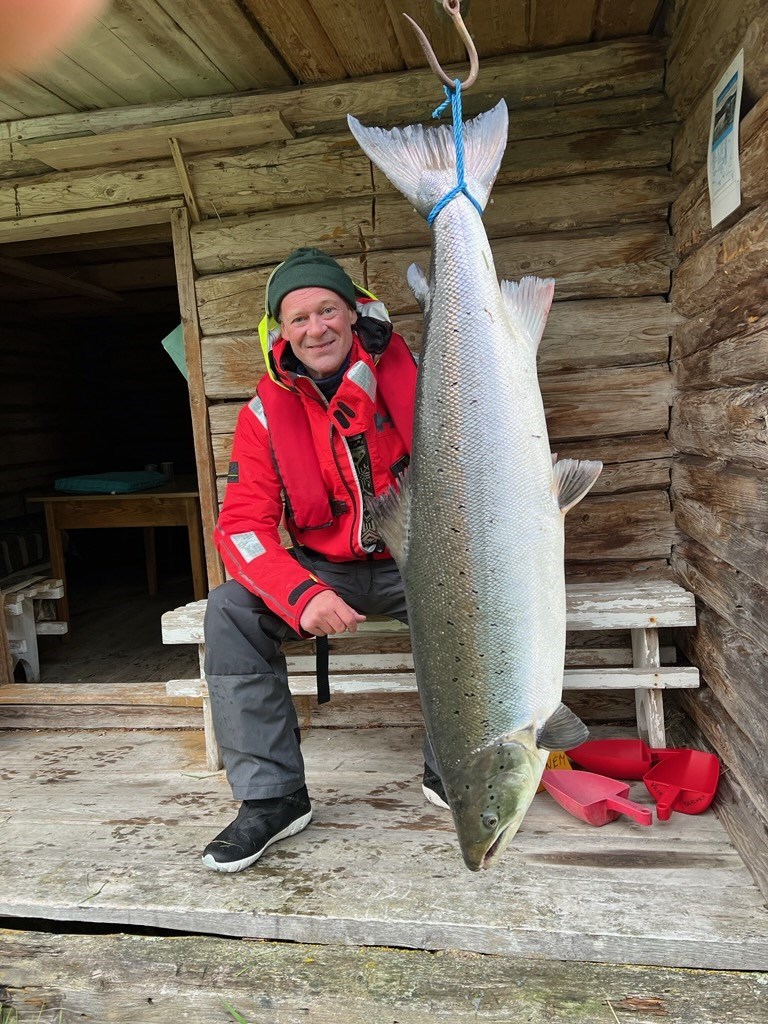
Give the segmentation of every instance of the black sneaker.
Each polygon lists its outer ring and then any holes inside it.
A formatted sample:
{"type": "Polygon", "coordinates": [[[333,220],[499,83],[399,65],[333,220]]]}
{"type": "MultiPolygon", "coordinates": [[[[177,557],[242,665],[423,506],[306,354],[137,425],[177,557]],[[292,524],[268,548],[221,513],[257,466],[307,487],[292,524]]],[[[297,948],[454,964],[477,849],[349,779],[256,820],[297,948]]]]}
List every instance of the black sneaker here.
{"type": "Polygon", "coordinates": [[[427,800],[434,805],[447,809],[450,809],[442,782],[439,776],[429,768],[425,762],[422,786],[422,790],[427,800]]]}
{"type": "Polygon", "coordinates": [[[291,836],[306,828],[312,817],[311,806],[305,785],[289,796],[243,802],[237,816],[203,851],[202,861],[205,866],[215,871],[232,873],[241,871],[256,862],[270,845],[280,840],[291,836]]]}

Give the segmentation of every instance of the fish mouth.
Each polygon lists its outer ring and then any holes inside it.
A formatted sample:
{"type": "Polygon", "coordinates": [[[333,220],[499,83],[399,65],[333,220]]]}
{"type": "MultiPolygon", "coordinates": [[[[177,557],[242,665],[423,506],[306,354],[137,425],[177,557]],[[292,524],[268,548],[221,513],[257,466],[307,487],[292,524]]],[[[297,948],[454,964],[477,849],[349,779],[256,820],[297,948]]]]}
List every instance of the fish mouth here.
{"type": "Polygon", "coordinates": [[[491,845],[486,852],[482,859],[480,866],[483,870],[490,867],[495,859],[506,845],[505,838],[509,830],[509,826],[500,831],[491,845]]]}

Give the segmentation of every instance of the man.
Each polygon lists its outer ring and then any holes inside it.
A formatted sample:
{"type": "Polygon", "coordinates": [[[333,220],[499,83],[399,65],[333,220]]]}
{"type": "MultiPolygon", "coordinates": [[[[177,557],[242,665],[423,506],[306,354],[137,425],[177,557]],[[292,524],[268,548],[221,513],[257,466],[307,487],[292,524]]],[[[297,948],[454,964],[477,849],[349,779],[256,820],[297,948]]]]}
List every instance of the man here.
{"type": "MultiPolygon", "coordinates": [[[[279,332],[268,354],[268,373],[260,380],[254,399],[241,410],[236,429],[226,495],[214,536],[231,579],[209,595],[205,622],[206,672],[214,724],[234,798],[243,801],[236,819],[205,848],[202,862],[214,871],[237,872],[253,864],[272,843],[302,831],[311,819],[297,720],[289,691],[281,645],[286,639],[354,631],[367,614],[382,614],[407,622],[403,584],[396,566],[377,533],[365,500],[388,491],[408,464],[412,438],[416,364],[402,337],[394,333],[381,304],[363,294],[337,262],[315,248],[298,249],[274,270],[267,287],[267,313],[279,323],[279,332]],[[283,514],[294,544],[291,552],[282,546],[278,530],[283,514]]],[[[434,803],[448,807],[430,748],[425,744],[424,794],[434,803]]]]}

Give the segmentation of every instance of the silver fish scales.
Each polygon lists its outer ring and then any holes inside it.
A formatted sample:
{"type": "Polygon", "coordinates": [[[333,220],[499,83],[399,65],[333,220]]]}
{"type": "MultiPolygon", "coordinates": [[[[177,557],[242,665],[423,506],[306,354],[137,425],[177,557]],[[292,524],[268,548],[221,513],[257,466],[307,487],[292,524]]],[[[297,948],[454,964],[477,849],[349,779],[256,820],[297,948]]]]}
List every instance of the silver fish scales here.
{"type": "MultiPolygon", "coordinates": [[[[536,353],[553,295],[554,282],[531,277],[499,285],[491,249],[477,208],[461,193],[444,207],[433,223],[429,277],[414,265],[408,271],[409,282],[424,311],[424,336],[419,364],[412,464],[400,492],[381,499],[375,510],[380,530],[397,560],[405,582],[417,681],[426,726],[452,810],[464,861],[472,871],[493,863],[517,831],[539,783],[548,752],[585,740],[584,725],[561,703],[565,642],[564,513],[587,492],[601,471],[601,463],[564,460],[553,465],[536,368],[536,353]]],[[[389,131],[365,127],[350,117],[350,127],[362,148],[424,216],[456,185],[456,159],[451,129],[414,126],[389,131]]],[[[486,205],[507,139],[507,112],[504,102],[465,125],[466,186],[482,208],[486,205]]]]}

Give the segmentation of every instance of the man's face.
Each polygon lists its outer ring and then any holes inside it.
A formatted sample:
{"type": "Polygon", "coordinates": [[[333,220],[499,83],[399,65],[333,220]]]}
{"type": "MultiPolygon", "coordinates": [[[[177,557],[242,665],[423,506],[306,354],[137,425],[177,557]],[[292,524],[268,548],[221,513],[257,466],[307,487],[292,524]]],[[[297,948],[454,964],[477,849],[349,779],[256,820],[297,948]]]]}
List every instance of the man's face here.
{"type": "Polygon", "coordinates": [[[352,326],[357,321],[357,315],[338,294],[325,288],[309,287],[291,291],[283,298],[280,308],[281,335],[289,342],[296,357],[305,367],[310,377],[319,379],[331,376],[341,368],[351,349],[353,341],[352,326]]]}

